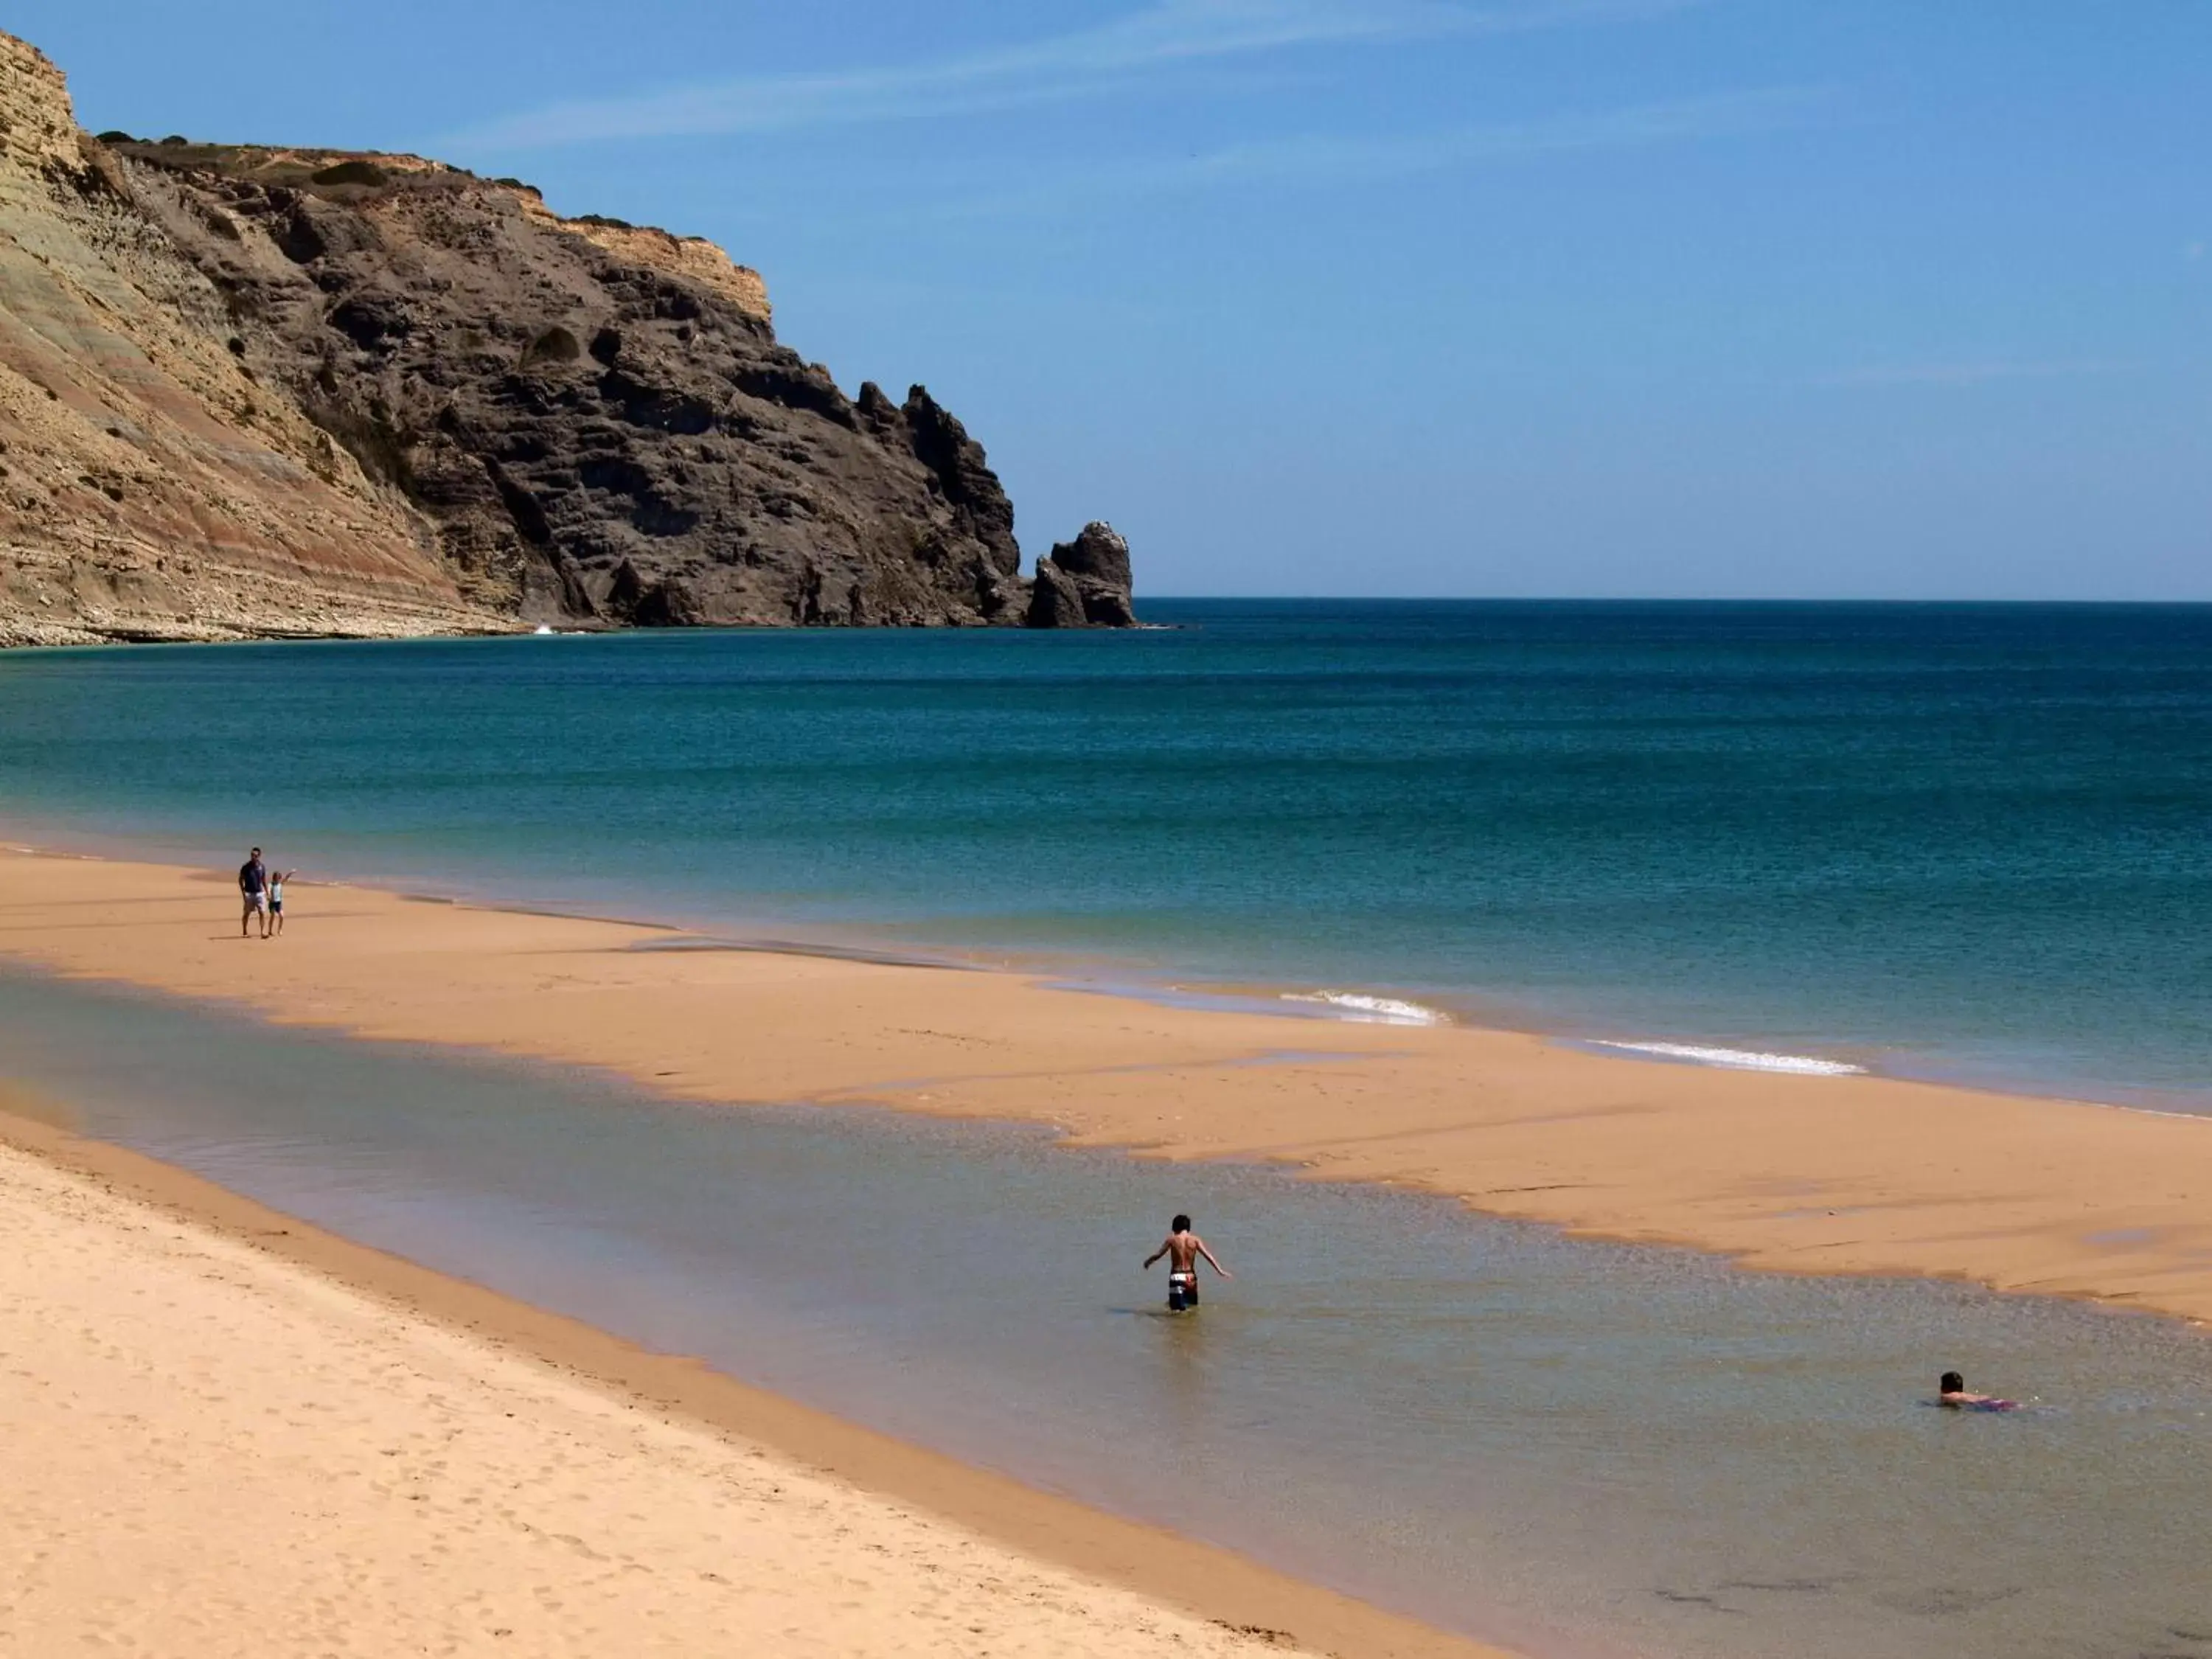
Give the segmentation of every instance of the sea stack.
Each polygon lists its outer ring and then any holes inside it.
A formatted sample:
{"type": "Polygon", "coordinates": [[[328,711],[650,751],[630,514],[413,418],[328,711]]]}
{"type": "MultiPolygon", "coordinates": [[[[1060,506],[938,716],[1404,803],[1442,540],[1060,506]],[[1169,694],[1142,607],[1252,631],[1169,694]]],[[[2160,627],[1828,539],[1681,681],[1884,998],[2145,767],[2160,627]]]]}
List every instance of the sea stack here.
{"type": "Polygon", "coordinates": [[[1091,521],[1072,542],[1055,544],[1050,555],[1038,561],[1026,622],[1031,628],[1127,627],[1134,625],[1130,556],[1127,540],[1104,521],[1091,521]]]}

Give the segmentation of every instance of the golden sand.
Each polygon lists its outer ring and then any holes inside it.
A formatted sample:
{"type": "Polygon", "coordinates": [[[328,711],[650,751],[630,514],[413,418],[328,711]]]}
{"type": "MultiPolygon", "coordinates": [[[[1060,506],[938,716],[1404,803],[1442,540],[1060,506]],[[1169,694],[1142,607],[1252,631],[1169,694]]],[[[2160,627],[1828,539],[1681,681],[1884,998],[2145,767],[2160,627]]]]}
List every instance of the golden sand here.
{"type": "Polygon", "coordinates": [[[0,1506],[0,1653],[36,1656],[139,1652],[173,1659],[271,1659],[271,1656],[1001,1656],[1222,1658],[1291,1650],[1397,1659],[1501,1659],[1498,1655],[1183,1540],[1042,1495],[311,1229],[153,1162],[0,1115],[1,1414],[8,1498],[0,1506]]]}
{"type": "Polygon", "coordinates": [[[665,929],[458,905],[359,887],[291,885],[291,930],[279,941],[240,940],[230,873],[18,852],[0,854],[0,952],[59,971],[233,1001],[275,1020],[612,1067],[667,1094],[717,1102],[867,1103],[913,1111],[1049,1121],[1079,1140],[1172,1158],[1281,1158],[1328,1177],[1414,1183],[1487,1210],[1624,1238],[1681,1243],[1733,1254],[1756,1268],[1961,1276],[2008,1290],[2085,1296],[2212,1319],[2212,1121],[1881,1079],[1725,1072],[1599,1056],[1516,1031],[1340,1024],[1172,1007],[1058,988],[1018,974],[939,969],[746,951],[639,949],[672,942],[665,929]]]}

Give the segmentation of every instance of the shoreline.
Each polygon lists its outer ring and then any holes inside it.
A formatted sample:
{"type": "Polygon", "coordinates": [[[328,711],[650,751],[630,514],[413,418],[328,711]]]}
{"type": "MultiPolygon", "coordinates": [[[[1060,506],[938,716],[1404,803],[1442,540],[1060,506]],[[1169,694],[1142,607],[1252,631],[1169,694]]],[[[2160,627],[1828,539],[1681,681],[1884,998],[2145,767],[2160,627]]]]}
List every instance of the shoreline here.
{"type": "Polygon", "coordinates": [[[1263,1646],[1399,1659],[1513,1659],[1507,1650],[1452,1634],[1267,1568],[1234,1553],[1060,1497],[739,1382],[684,1356],[649,1351],[598,1328],[331,1233],[157,1158],[55,1126],[0,1088],[0,1144],[138,1208],[175,1219],[357,1293],[414,1322],[453,1332],[497,1352],[524,1357],[627,1407],[762,1448],[799,1468],[893,1505],[908,1505],[1036,1562],[1126,1590],[1263,1646]]]}
{"type": "Polygon", "coordinates": [[[1079,1145],[1116,1147],[1142,1157],[1278,1161],[1326,1178],[1419,1186],[1499,1216],[1547,1222],[1580,1234],[1705,1249],[1759,1270],[1963,1278],[2002,1290],[2076,1296],[2203,1321],[2212,1318],[2212,1119],[1866,1075],[1807,1075],[1667,1064],[1503,1029],[1355,1023],[1271,1009],[1179,1006],[1040,973],[887,962],[872,954],[739,946],[666,925],[518,910],[349,885],[300,885],[292,932],[267,951],[236,939],[222,872],[12,848],[0,857],[0,954],[46,970],[225,1003],[280,1023],[607,1068],[656,1093],[714,1104],[868,1104],[928,1115],[1044,1122],[1079,1145]]]}
{"type": "MultiPolygon", "coordinates": [[[[420,873],[348,873],[301,880],[301,887],[379,893],[411,903],[609,925],[664,937],[640,939],[633,949],[803,957],[1011,976],[1066,993],[1126,999],[1175,1009],[1237,1012],[1334,1025],[1444,1025],[1496,1035],[1510,1035],[1645,1064],[1869,1077],[1972,1095],[2043,1101],[2212,1121],[2212,1082],[2195,1090],[2086,1078],[2026,1076],[2002,1066],[1938,1054],[1919,1057],[1870,1038],[1807,1038],[1783,1048],[1766,1036],[1619,1019],[1595,1011],[1541,1006],[1518,994],[1363,981],[1347,991],[1307,980],[1268,981],[1241,974],[1184,975],[1157,963],[1127,961],[1069,945],[1017,947],[905,938],[900,932],[760,912],[728,916],[678,907],[626,908],[624,896],[611,891],[573,906],[529,893],[505,891],[497,879],[445,879],[420,873]]],[[[191,840],[115,835],[0,813],[0,853],[97,863],[215,872],[220,861],[191,840]]]]}

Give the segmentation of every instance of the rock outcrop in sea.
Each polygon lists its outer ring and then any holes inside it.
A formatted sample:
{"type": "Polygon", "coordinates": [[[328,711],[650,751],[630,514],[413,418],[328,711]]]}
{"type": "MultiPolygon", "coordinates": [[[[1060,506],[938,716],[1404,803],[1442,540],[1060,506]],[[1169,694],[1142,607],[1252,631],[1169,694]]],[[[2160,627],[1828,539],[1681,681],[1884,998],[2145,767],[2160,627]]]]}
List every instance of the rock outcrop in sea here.
{"type": "Polygon", "coordinates": [[[1050,555],[1038,561],[1026,622],[1033,628],[1134,626],[1129,551],[1127,540],[1102,520],[1088,523],[1073,542],[1055,544],[1050,555]]]}
{"type": "Polygon", "coordinates": [[[411,156],[88,136],[76,129],[61,73],[33,47],[0,34],[0,642],[497,630],[533,625],[1125,625],[1132,621],[1126,544],[1097,524],[1022,577],[1011,501],[963,425],[918,385],[897,402],[872,382],[848,398],[828,371],[776,341],[763,281],[710,243],[600,216],[559,217],[531,187],[411,156]]]}

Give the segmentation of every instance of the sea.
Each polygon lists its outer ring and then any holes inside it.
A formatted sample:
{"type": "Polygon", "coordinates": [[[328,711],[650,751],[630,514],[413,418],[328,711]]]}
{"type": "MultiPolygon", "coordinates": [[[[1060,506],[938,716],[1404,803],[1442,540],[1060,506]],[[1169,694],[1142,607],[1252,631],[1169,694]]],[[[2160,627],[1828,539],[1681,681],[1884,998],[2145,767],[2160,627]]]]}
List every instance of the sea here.
{"type": "Polygon", "coordinates": [[[465,897],[677,922],[733,939],[1005,963],[1139,994],[1255,994],[1346,1017],[1498,1024],[1691,1063],[1875,1071],[2170,1109],[2212,1109],[2212,606],[1160,600],[1139,632],[722,631],[97,649],[0,654],[0,822],[17,840],[234,865],[253,842],[283,867],[465,897]]]}
{"type": "MultiPolygon", "coordinates": [[[[2168,1111],[2212,1111],[2212,607],[1156,602],[1137,633],[670,633],[0,653],[0,827],[21,843],[235,866],[251,843],[305,874],[538,908],[678,923],[726,941],[1020,966],[1097,990],[1339,1018],[1504,1024],[1659,1063],[1919,1075],[2168,1111]]],[[[976,1463],[1543,1659],[2212,1659],[2212,1383],[2203,1332],[2175,1320],[1929,1280],[1752,1274],[1698,1252],[1580,1239],[1425,1195],[1232,1164],[1168,1164],[1066,1147],[1037,1127],[677,1102],[606,1073],[270,1025],[233,1009],[0,966],[0,1080],[60,1124],[161,1157],[312,1222],[976,1463]],[[1168,1318],[1138,1261],[1176,1209],[1192,1211],[1237,1273],[1194,1317],[1168,1318]],[[2027,1407],[1988,1416],[1936,1408],[1934,1375],[1952,1367],[2027,1407]]]]}

